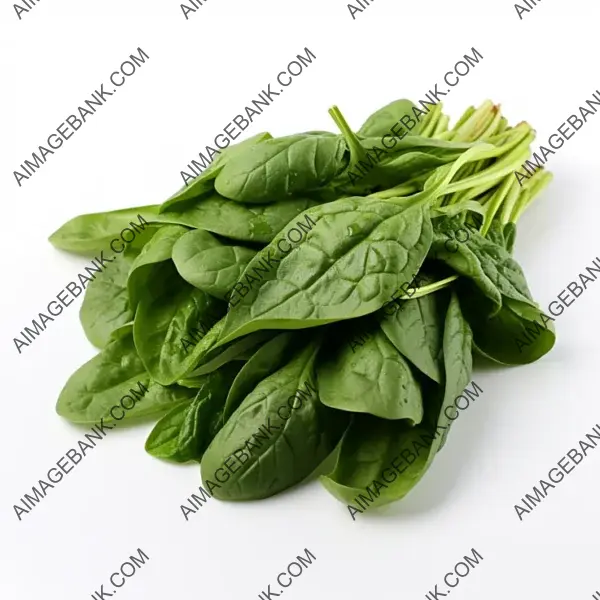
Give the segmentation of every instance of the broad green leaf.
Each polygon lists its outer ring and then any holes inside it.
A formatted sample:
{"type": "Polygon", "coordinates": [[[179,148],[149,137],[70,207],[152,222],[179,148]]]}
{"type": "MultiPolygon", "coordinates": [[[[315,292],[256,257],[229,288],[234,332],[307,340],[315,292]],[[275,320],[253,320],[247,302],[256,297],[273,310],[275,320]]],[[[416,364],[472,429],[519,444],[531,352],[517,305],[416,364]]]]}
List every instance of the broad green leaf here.
{"type": "Polygon", "coordinates": [[[146,451],[157,458],[169,459],[178,462],[186,462],[192,460],[200,461],[204,452],[222,425],[222,418],[224,405],[228,390],[241,365],[227,365],[221,369],[204,377],[203,382],[196,397],[190,402],[177,406],[166,415],[157,423],[147,439],[145,447],[146,451]]]}
{"type": "Polygon", "coordinates": [[[145,450],[151,455],[157,458],[169,459],[177,461],[178,453],[178,444],[179,434],[185,420],[189,411],[195,407],[194,400],[188,402],[180,403],[172,409],[158,421],[147,438],[145,445],[145,450]]]}
{"type": "MultiPolygon", "coordinates": [[[[112,253],[110,244],[115,238],[117,250],[127,244],[120,237],[123,230],[129,227],[136,235],[141,235],[151,221],[155,221],[158,213],[158,205],[150,205],[105,212],[80,215],[68,221],[52,234],[48,239],[54,247],[71,252],[88,256],[104,251],[112,253]]],[[[127,239],[132,236],[127,232],[127,239]]]]}
{"type": "Polygon", "coordinates": [[[400,306],[390,314],[390,310],[382,309],[378,313],[381,329],[397,349],[404,356],[422,372],[441,385],[443,378],[442,373],[443,363],[441,354],[443,334],[443,316],[440,312],[439,296],[436,292],[415,299],[399,300],[400,306]]]}
{"type": "Polygon", "coordinates": [[[457,298],[453,295],[446,316],[443,345],[446,382],[442,401],[429,402],[427,420],[417,427],[411,427],[404,421],[394,421],[379,419],[370,415],[356,415],[343,437],[336,466],[330,474],[321,478],[324,487],[337,498],[348,505],[352,516],[369,508],[380,506],[403,498],[421,479],[447,436],[450,421],[444,411],[462,391],[470,379],[471,369],[471,336],[469,328],[462,316],[457,298]]]}
{"type": "Polygon", "coordinates": [[[290,362],[260,382],[244,400],[219,432],[203,456],[201,469],[204,485],[217,499],[244,500],[263,498],[273,495],[303,480],[333,451],[347,422],[346,414],[327,408],[319,402],[315,379],[314,361],[320,344],[317,339],[302,347],[290,362]],[[227,460],[231,473],[224,465],[227,460]]]}
{"type": "Polygon", "coordinates": [[[289,359],[289,352],[295,338],[292,333],[287,332],[278,335],[272,339],[267,341],[257,349],[242,368],[234,381],[228,394],[222,419],[226,422],[248,394],[266,377],[281,368],[289,359]]]}
{"type": "Polygon", "coordinates": [[[452,161],[455,157],[454,155],[443,158],[437,156],[431,152],[413,151],[400,154],[387,161],[382,161],[362,182],[369,182],[372,187],[377,187],[380,189],[390,188],[405,182],[413,178],[424,174],[452,161]]]}
{"type": "Polygon", "coordinates": [[[185,227],[170,225],[161,228],[145,246],[132,264],[127,283],[129,302],[132,309],[136,309],[140,299],[148,295],[160,293],[164,287],[164,281],[171,269],[171,259],[174,243],[188,231],[185,227]],[[168,263],[167,266],[160,263],[168,263]]]}
{"type": "Polygon", "coordinates": [[[417,107],[410,100],[404,99],[400,99],[390,103],[369,116],[358,132],[361,136],[376,137],[391,134],[391,128],[396,125],[402,129],[406,129],[399,120],[403,119],[410,124],[409,118],[413,121],[411,133],[417,135],[421,128],[421,123],[417,122],[413,109],[417,107]]]}
{"type": "Polygon", "coordinates": [[[434,424],[438,433],[433,442],[427,463],[427,468],[445,442],[451,425],[456,416],[451,413],[447,415],[447,410],[470,382],[472,371],[472,348],[473,338],[471,328],[465,319],[456,293],[452,292],[445,319],[443,338],[443,347],[445,382],[443,398],[440,404],[430,403],[430,423],[434,424]]]}
{"type": "Polygon", "coordinates": [[[229,300],[232,306],[227,315],[220,343],[224,343],[242,335],[261,329],[299,329],[366,315],[382,307],[410,274],[417,272],[429,249],[432,232],[427,209],[423,204],[404,208],[395,203],[359,197],[343,199],[310,209],[298,219],[304,222],[304,235],[292,252],[290,247],[285,255],[279,244],[282,239],[298,239],[296,220],[287,225],[272,243],[259,253],[248,265],[241,280],[256,268],[263,267],[262,280],[250,284],[244,297],[229,300]],[[271,264],[271,268],[264,269],[265,260],[271,264]]]}
{"type": "Polygon", "coordinates": [[[179,273],[188,283],[219,299],[225,299],[237,281],[247,265],[256,254],[256,250],[243,246],[224,243],[208,232],[198,229],[188,232],[177,240],[173,248],[172,258],[179,273]]]}
{"type": "Polygon", "coordinates": [[[162,287],[151,292],[147,292],[140,299],[134,321],[134,336],[136,348],[146,368],[153,378],[164,385],[168,385],[188,374],[196,365],[202,346],[203,336],[194,333],[200,330],[204,335],[225,312],[225,305],[211,296],[187,283],[180,278],[173,264],[170,262],[170,274],[163,273],[162,287]]]}
{"type": "Polygon", "coordinates": [[[192,201],[160,214],[160,221],[179,224],[212,232],[235,240],[262,243],[269,243],[282,228],[309,207],[317,205],[316,201],[305,198],[296,198],[275,202],[271,204],[251,206],[237,203],[216,194],[202,198],[199,202],[192,201]]]}
{"type": "Polygon", "coordinates": [[[360,345],[350,343],[357,330],[347,326],[346,333],[341,335],[338,343],[331,348],[325,347],[319,358],[319,364],[317,369],[318,383],[321,402],[326,405],[339,410],[371,414],[386,419],[406,419],[414,425],[419,423],[423,416],[423,401],[419,384],[415,378],[408,363],[392,344],[379,327],[374,328],[369,337],[360,345]]]}
{"type": "Polygon", "coordinates": [[[468,239],[464,242],[448,241],[456,239],[455,232],[463,226],[458,219],[442,217],[433,220],[434,233],[429,258],[441,260],[461,275],[472,280],[494,304],[493,313],[501,309],[503,296],[528,303],[532,301],[531,295],[523,271],[505,248],[490,239],[486,239],[476,231],[470,229],[468,239]]]}
{"type": "Polygon", "coordinates": [[[178,386],[164,387],[151,379],[136,351],[130,326],[121,328],[113,334],[111,341],[101,352],[78,369],[69,379],[59,395],[56,408],[58,414],[74,423],[93,424],[102,422],[109,423],[160,415],[179,403],[193,398],[195,391],[178,386]],[[132,406],[132,400],[136,402],[130,410],[121,409],[120,400],[126,396],[125,406],[132,406]]]}
{"type": "Polygon", "coordinates": [[[295,196],[302,195],[326,185],[345,167],[346,146],[342,137],[300,134],[266,140],[233,156],[227,161],[215,180],[215,189],[221,195],[237,202],[254,204],[269,203],[295,196]]]}
{"type": "Polygon", "coordinates": [[[227,161],[241,151],[244,151],[263,140],[272,139],[271,134],[266,133],[260,133],[241,142],[225,148],[191,184],[183,187],[175,194],[161,205],[159,210],[160,214],[177,206],[183,206],[188,200],[195,199],[205,194],[214,190],[214,181],[221,170],[227,161]]]}
{"type": "MultiPolygon", "coordinates": [[[[128,275],[135,259],[143,247],[131,244],[124,248],[123,252],[102,272],[95,274],[95,278],[87,286],[80,312],[80,320],[85,333],[89,341],[97,347],[102,348],[108,343],[111,333],[121,326],[133,321],[134,311],[130,306],[127,285],[128,275]]],[[[149,241],[159,228],[153,228],[143,233],[149,241]]]]}
{"type": "Polygon", "coordinates": [[[406,421],[381,419],[368,414],[358,414],[353,416],[351,424],[343,436],[337,462],[333,471],[329,474],[320,477],[321,484],[337,499],[355,509],[353,515],[366,509],[386,504],[403,498],[423,476],[433,438],[430,428],[423,426],[411,427],[406,421]]]}
{"type": "Polygon", "coordinates": [[[189,377],[207,374],[219,368],[228,362],[240,360],[258,346],[273,337],[273,332],[267,331],[262,331],[256,332],[235,340],[222,346],[217,345],[218,335],[225,320],[220,320],[209,333],[211,336],[211,344],[210,348],[206,347],[196,364],[194,371],[187,376],[189,377]]]}
{"type": "Polygon", "coordinates": [[[502,309],[492,316],[486,311],[484,303],[476,291],[465,287],[465,291],[460,298],[465,308],[465,315],[473,331],[474,345],[478,352],[490,359],[501,364],[512,365],[528,364],[539,359],[551,350],[555,342],[555,332],[552,317],[548,316],[532,302],[521,302],[502,296],[502,309]]]}
{"type": "Polygon", "coordinates": [[[102,272],[96,274],[94,279],[88,284],[79,314],[81,323],[87,338],[95,347],[102,348],[108,343],[111,333],[117,328],[133,320],[134,313],[130,306],[127,285],[128,274],[136,256],[124,253],[120,256],[102,272]]]}

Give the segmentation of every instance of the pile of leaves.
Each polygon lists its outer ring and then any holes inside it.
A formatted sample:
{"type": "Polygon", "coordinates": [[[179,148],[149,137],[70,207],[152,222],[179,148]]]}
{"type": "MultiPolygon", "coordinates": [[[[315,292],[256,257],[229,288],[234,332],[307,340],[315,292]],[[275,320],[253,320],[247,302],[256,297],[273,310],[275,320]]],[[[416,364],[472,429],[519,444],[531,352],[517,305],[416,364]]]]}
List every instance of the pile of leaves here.
{"type": "Polygon", "coordinates": [[[337,108],[329,110],[341,134],[317,131],[282,137],[260,134],[224,150],[195,181],[162,204],[80,216],[66,223],[49,238],[55,247],[89,256],[103,251],[135,217],[142,216],[146,226],[87,287],[80,315],[86,336],[101,352],[72,375],[58,398],[57,413],[76,424],[159,418],[145,445],[152,456],[179,462],[200,461],[203,481],[215,498],[238,500],[265,498],[291,487],[315,472],[329,456],[334,468],[320,480],[338,498],[349,505],[366,492],[375,506],[401,498],[418,482],[445,441],[455,409],[451,405],[471,381],[474,352],[506,366],[533,362],[550,350],[556,340],[551,322],[543,322],[520,267],[512,256],[518,218],[552,176],[541,168],[521,187],[513,172],[528,158],[535,133],[526,122],[511,127],[491,101],[469,108],[451,129],[439,103],[426,112],[401,99],[374,113],[355,134],[337,108]],[[398,125],[412,114],[415,125],[409,133],[398,125]],[[145,390],[142,398],[130,395],[139,386],[145,390]],[[121,397],[135,400],[119,406],[121,397]]]}

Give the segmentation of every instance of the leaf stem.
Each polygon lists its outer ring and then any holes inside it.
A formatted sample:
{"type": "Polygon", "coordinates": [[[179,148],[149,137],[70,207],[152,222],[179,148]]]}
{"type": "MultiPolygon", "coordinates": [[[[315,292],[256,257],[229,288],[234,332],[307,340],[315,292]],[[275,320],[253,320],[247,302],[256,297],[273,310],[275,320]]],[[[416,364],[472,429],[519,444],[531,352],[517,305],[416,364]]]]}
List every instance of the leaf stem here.
{"type": "Polygon", "coordinates": [[[551,181],[553,177],[551,173],[542,169],[536,173],[525,185],[519,195],[509,218],[509,222],[516,223],[522,214],[528,206],[551,181]]]}
{"type": "Polygon", "coordinates": [[[502,183],[495,191],[489,200],[487,206],[481,232],[484,237],[487,233],[497,212],[502,205],[505,199],[509,194],[513,186],[519,183],[509,175],[505,177],[504,181],[502,183]]]}
{"type": "Polygon", "coordinates": [[[403,295],[396,297],[399,299],[405,300],[419,298],[435,292],[448,286],[460,276],[456,275],[453,275],[446,278],[428,285],[422,287],[416,288],[414,293],[410,295],[403,295]]]}
{"type": "Polygon", "coordinates": [[[353,132],[345,118],[337,106],[333,106],[328,111],[349,147],[351,154],[355,164],[366,157],[366,152],[360,143],[358,136],[353,132]]]}

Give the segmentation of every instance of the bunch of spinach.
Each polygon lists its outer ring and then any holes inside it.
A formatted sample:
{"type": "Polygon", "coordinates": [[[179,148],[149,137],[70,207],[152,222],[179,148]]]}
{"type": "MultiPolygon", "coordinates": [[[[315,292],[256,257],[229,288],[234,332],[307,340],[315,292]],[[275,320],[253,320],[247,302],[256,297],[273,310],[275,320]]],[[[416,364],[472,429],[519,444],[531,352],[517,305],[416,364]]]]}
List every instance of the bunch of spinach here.
{"type": "Polygon", "coordinates": [[[554,345],[554,331],[535,304],[523,272],[512,255],[518,217],[552,177],[542,169],[520,189],[511,174],[529,155],[534,130],[524,122],[512,128],[491,101],[467,110],[452,129],[439,104],[424,113],[408,100],[398,100],[373,113],[356,133],[335,106],[330,112],[341,134],[317,131],[276,138],[264,132],[226,149],[196,180],[161,204],[74,217],[49,237],[55,247],[88,256],[107,250],[136,217],[140,224],[113,262],[87,286],[80,314],[85,335],[101,351],[72,375],[58,397],[57,413],[75,423],[114,422],[119,414],[111,410],[135,383],[148,390],[121,419],[157,419],[145,445],[151,455],[177,462],[200,461],[203,481],[214,497],[235,500],[264,498],[289,488],[313,473],[335,450],[336,466],[320,480],[333,495],[349,505],[376,482],[374,506],[402,498],[421,478],[444,443],[451,425],[446,410],[471,380],[473,352],[503,364],[524,364],[541,358],[554,345]],[[385,486],[377,478],[401,452],[414,459],[385,486]],[[467,224],[470,234],[465,242],[446,243],[467,224]],[[536,334],[525,349],[516,342],[535,326],[536,334]],[[408,114],[417,125],[410,131],[397,130],[408,114]]]}

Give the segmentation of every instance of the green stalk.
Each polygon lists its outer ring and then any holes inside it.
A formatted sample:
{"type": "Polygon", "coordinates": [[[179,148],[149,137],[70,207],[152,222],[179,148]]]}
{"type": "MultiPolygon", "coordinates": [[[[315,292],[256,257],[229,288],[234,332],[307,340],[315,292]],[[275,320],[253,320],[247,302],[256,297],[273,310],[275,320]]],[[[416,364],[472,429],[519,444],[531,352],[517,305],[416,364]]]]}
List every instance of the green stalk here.
{"type": "Polygon", "coordinates": [[[476,201],[483,207],[487,206],[486,205],[491,199],[494,195],[497,189],[498,188],[494,189],[488,190],[479,196],[476,201]]]}
{"type": "Polygon", "coordinates": [[[500,123],[499,124],[497,128],[496,134],[500,134],[504,132],[508,129],[509,129],[507,120],[505,117],[501,117],[500,123]]]}
{"type": "Polygon", "coordinates": [[[474,111],[471,115],[460,127],[456,128],[452,140],[462,142],[474,141],[482,131],[486,129],[495,116],[496,112],[495,106],[490,100],[486,100],[481,106],[474,111]]]}
{"type": "Polygon", "coordinates": [[[454,275],[444,279],[422,287],[416,288],[414,293],[410,295],[402,295],[397,297],[397,299],[407,300],[419,298],[435,292],[448,286],[460,276],[454,275]]]}
{"type": "Polygon", "coordinates": [[[432,108],[423,121],[421,130],[419,135],[423,137],[432,137],[434,131],[442,113],[443,108],[442,103],[438,103],[432,108]]]}
{"type": "Polygon", "coordinates": [[[486,210],[481,232],[484,237],[487,233],[498,210],[499,210],[514,184],[519,184],[512,176],[507,176],[499,187],[495,191],[489,200],[489,204],[486,206],[486,210]]]}
{"type": "Polygon", "coordinates": [[[520,186],[515,177],[514,181],[517,185],[511,185],[508,193],[503,202],[502,208],[499,219],[501,224],[504,225],[510,221],[510,216],[521,192],[520,186]]]}
{"type": "MultiPolygon", "coordinates": [[[[542,169],[535,173],[523,188],[522,192],[518,197],[511,214],[508,221],[516,224],[522,214],[528,206],[553,179],[553,175],[549,172],[542,169]]],[[[518,184],[515,178],[515,184],[518,184]]]]}
{"type": "Polygon", "coordinates": [[[496,134],[501,122],[503,118],[500,111],[500,105],[494,105],[495,113],[493,118],[489,125],[481,134],[477,139],[479,139],[482,141],[488,141],[488,139],[496,134]]]}
{"type": "Polygon", "coordinates": [[[434,132],[431,137],[437,138],[444,133],[448,132],[449,117],[446,115],[441,115],[441,116],[437,124],[434,132]]]}
{"type": "Polygon", "coordinates": [[[328,111],[330,115],[339,129],[350,149],[352,160],[353,158],[355,164],[364,159],[366,155],[366,151],[362,146],[358,137],[352,130],[341,112],[337,106],[333,106],[328,111]]]}
{"type": "MultiPolygon", "coordinates": [[[[490,181],[486,181],[482,184],[457,192],[452,195],[452,202],[461,202],[473,199],[489,191],[501,182],[506,175],[501,175],[490,181]]],[[[493,161],[487,160],[485,161],[481,161],[483,168],[479,169],[481,173],[495,164],[493,161]]]]}
{"type": "Polygon", "coordinates": [[[531,131],[519,142],[516,140],[512,143],[500,148],[496,148],[496,154],[503,154],[508,147],[513,146],[512,150],[503,156],[490,167],[473,176],[464,179],[452,184],[448,187],[447,193],[450,193],[463,190],[477,186],[482,186],[486,184],[491,187],[497,183],[503,177],[510,172],[520,167],[523,161],[529,156],[530,152],[529,145],[535,136],[535,132],[531,131]]]}
{"type": "Polygon", "coordinates": [[[473,161],[478,160],[482,154],[488,152],[491,146],[487,144],[478,144],[468,149],[452,163],[436,168],[433,172],[429,174],[421,191],[411,196],[407,196],[403,197],[398,194],[403,186],[398,186],[369,195],[380,199],[389,200],[407,207],[411,206],[424,202],[435,205],[435,200],[442,194],[446,193],[447,187],[460,169],[467,163],[473,161]]]}
{"type": "Polygon", "coordinates": [[[476,109],[474,106],[469,106],[465,111],[451,130],[452,134],[455,134],[466,121],[472,116],[476,109]]]}

